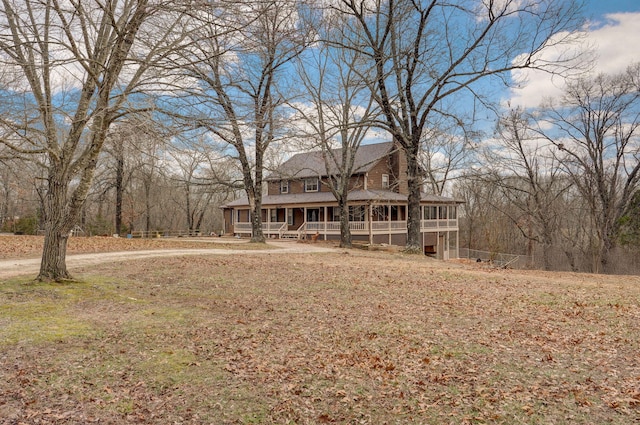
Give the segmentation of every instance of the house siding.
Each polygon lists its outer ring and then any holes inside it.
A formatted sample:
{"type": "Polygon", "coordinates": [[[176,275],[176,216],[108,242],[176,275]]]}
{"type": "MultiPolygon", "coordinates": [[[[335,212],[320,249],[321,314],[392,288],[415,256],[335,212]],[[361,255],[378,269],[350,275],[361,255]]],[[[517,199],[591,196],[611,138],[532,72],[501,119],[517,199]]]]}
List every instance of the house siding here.
{"type": "Polygon", "coordinates": [[[367,176],[367,189],[372,190],[392,190],[391,187],[393,183],[393,171],[390,166],[390,161],[383,159],[376,164],[369,172],[367,176]],[[382,183],[382,177],[383,173],[389,175],[389,180],[390,188],[383,188],[382,183]]]}
{"type": "Polygon", "coordinates": [[[393,190],[400,193],[408,193],[407,166],[406,156],[405,156],[400,147],[397,148],[390,157],[390,168],[392,171],[393,176],[391,178],[393,186],[393,190]]]}
{"type": "MultiPolygon", "coordinates": [[[[305,185],[304,180],[297,179],[289,180],[289,190],[287,194],[300,194],[305,193],[305,185]]],[[[355,175],[350,177],[349,182],[349,190],[356,190],[364,188],[364,177],[361,175],[355,175]]],[[[271,180],[267,182],[267,191],[268,195],[277,195],[281,194],[280,189],[281,185],[279,180],[271,180]]],[[[330,180],[328,177],[323,177],[320,182],[318,189],[318,192],[330,192],[329,184],[330,180]]],[[[378,186],[381,187],[381,182],[378,186]]],[[[381,177],[382,172],[380,174],[381,177]]]]}

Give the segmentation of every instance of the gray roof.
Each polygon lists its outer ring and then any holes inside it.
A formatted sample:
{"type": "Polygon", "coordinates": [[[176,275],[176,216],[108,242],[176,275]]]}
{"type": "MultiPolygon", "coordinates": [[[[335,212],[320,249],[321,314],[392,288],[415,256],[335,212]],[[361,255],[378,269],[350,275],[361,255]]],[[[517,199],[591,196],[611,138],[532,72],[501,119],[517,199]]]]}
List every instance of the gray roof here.
{"type": "MultiPolygon", "coordinates": [[[[303,178],[321,176],[335,175],[339,174],[339,168],[333,162],[328,155],[329,166],[327,170],[321,151],[313,151],[309,152],[296,154],[286,161],[276,170],[268,176],[267,180],[275,180],[285,178],[303,178]]],[[[356,153],[354,161],[354,170],[353,174],[363,173],[368,171],[381,159],[388,155],[393,149],[393,142],[386,142],[360,146],[356,153]]],[[[331,151],[339,162],[342,154],[342,149],[335,149],[331,151]]]]}
{"type": "MultiPolygon", "coordinates": [[[[314,192],[312,193],[290,194],[283,194],[263,196],[262,201],[263,206],[282,206],[294,204],[304,204],[327,203],[336,202],[335,198],[331,192],[314,192]]],[[[407,196],[399,193],[385,190],[356,190],[349,192],[348,199],[349,202],[365,201],[407,203],[407,196]]],[[[461,201],[451,198],[423,193],[421,197],[423,203],[461,203],[461,201]]],[[[221,207],[223,208],[242,207],[248,206],[248,199],[245,197],[233,201],[221,207]]]]}

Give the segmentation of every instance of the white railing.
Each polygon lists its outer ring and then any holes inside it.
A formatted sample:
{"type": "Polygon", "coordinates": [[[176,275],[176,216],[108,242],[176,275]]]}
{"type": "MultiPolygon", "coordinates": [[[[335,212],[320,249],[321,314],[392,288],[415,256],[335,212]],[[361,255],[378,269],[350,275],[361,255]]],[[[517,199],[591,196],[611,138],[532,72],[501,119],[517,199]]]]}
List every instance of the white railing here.
{"type": "Polygon", "coordinates": [[[280,228],[279,227],[278,232],[279,238],[282,238],[284,233],[288,230],[288,226],[287,222],[284,222],[280,228]]]}
{"type": "Polygon", "coordinates": [[[266,231],[272,233],[279,232],[284,225],[286,225],[286,222],[266,222],[268,223],[262,222],[262,227],[263,231],[266,231]]]}
{"type": "Polygon", "coordinates": [[[252,230],[251,223],[247,222],[236,222],[234,225],[234,231],[238,233],[251,233],[252,230]]]}
{"type": "Polygon", "coordinates": [[[306,222],[306,230],[315,232],[316,231],[323,231],[325,230],[324,226],[325,222],[306,222]]]}
{"type": "MultiPolygon", "coordinates": [[[[263,232],[272,233],[278,233],[286,226],[286,222],[262,222],[262,228],[263,232]]],[[[235,232],[240,233],[251,233],[252,227],[250,222],[236,222],[234,225],[235,232]]]]}
{"type": "Polygon", "coordinates": [[[406,231],[407,225],[406,221],[372,221],[372,231],[406,231]]]}
{"type": "Polygon", "coordinates": [[[421,230],[441,229],[446,230],[457,229],[458,225],[458,220],[451,220],[443,219],[437,220],[433,219],[431,220],[421,220],[421,230]]]}
{"type": "Polygon", "coordinates": [[[366,230],[369,228],[365,225],[368,223],[363,221],[361,222],[356,222],[352,221],[350,222],[349,223],[349,227],[351,231],[361,231],[366,230]]]}
{"type": "Polygon", "coordinates": [[[335,232],[339,232],[340,230],[340,223],[339,221],[337,222],[327,222],[326,225],[326,230],[328,231],[335,232]]]}
{"type": "MultiPolygon", "coordinates": [[[[326,232],[340,232],[340,223],[336,221],[330,222],[305,222],[296,230],[300,236],[307,233],[326,232]]],[[[407,221],[373,221],[370,226],[373,232],[396,232],[407,231],[407,221]]],[[[444,219],[440,220],[421,220],[421,230],[456,230],[458,227],[458,221],[454,219],[451,220],[444,219]]],[[[277,233],[281,235],[286,232],[288,227],[286,222],[271,222],[262,224],[263,231],[270,233],[277,233]]],[[[363,221],[350,221],[349,226],[351,231],[362,232],[369,230],[369,222],[363,221]]],[[[235,224],[235,231],[238,233],[251,233],[251,223],[245,222],[235,224]]]]}

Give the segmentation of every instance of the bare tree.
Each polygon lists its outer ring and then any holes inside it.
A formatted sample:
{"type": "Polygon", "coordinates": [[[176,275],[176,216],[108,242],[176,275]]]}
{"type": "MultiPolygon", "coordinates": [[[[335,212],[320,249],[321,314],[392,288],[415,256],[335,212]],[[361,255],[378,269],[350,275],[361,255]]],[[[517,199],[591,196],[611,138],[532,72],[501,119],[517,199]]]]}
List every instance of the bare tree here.
{"type": "Polygon", "coordinates": [[[45,202],[45,238],[39,280],[63,280],[71,277],[66,267],[66,249],[69,232],[77,222],[92,182],[98,159],[110,125],[120,117],[127,106],[132,108],[130,94],[136,92],[146,77],[145,72],[161,57],[174,48],[181,35],[173,30],[180,26],[184,15],[179,9],[167,10],[168,3],[150,0],[76,1],[3,0],[0,7],[0,62],[12,72],[11,102],[3,105],[3,113],[0,122],[2,142],[21,155],[44,155],[39,164],[47,170],[47,188],[45,202]],[[153,18],[166,18],[161,25],[153,18]]]}
{"type": "Polygon", "coordinates": [[[368,72],[361,68],[362,56],[361,52],[338,48],[340,39],[335,40],[337,29],[346,24],[343,17],[338,15],[326,20],[318,19],[315,26],[319,31],[320,40],[297,64],[297,70],[306,92],[291,105],[296,111],[302,122],[302,137],[312,141],[310,148],[320,149],[324,162],[324,174],[329,178],[322,183],[327,186],[337,200],[340,220],[340,247],[351,247],[352,243],[349,221],[348,194],[351,190],[351,177],[354,172],[356,153],[372,125],[377,112],[376,105],[362,76],[368,72]]]}
{"type": "Polygon", "coordinates": [[[175,164],[179,167],[172,179],[177,182],[180,188],[180,198],[177,203],[183,211],[185,215],[187,227],[190,232],[199,232],[205,214],[213,197],[214,192],[211,190],[211,186],[204,182],[204,168],[207,164],[206,154],[188,147],[184,149],[174,149],[172,154],[175,164]]]}
{"type": "Polygon", "coordinates": [[[556,155],[588,205],[587,211],[594,225],[599,240],[593,251],[595,260],[594,272],[610,272],[610,255],[619,240],[622,219],[630,214],[640,186],[640,146],[638,133],[640,125],[640,64],[636,64],[620,75],[600,75],[590,78],[582,78],[568,84],[561,103],[548,105],[538,132],[556,147],[556,155]]]}
{"type": "Polygon", "coordinates": [[[285,101],[287,64],[300,53],[307,36],[299,26],[296,0],[271,0],[253,3],[242,2],[225,10],[210,10],[201,14],[202,30],[194,36],[192,48],[184,51],[177,63],[179,71],[197,83],[195,88],[187,92],[182,108],[189,110],[185,114],[189,123],[195,117],[195,126],[210,133],[215,141],[224,143],[231,149],[229,154],[236,158],[242,171],[243,186],[248,198],[252,228],[252,241],[264,242],[261,213],[264,163],[265,155],[270,145],[282,135],[280,110],[285,101]],[[236,31],[229,32],[229,27],[234,27],[236,31]],[[223,28],[220,22],[227,22],[223,28]]]}
{"type": "MultiPolygon", "coordinates": [[[[379,1],[359,0],[338,0],[335,7],[351,17],[350,25],[346,25],[344,31],[344,45],[348,48],[362,51],[375,69],[375,76],[369,83],[385,117],[383,125],[402,148],[406,156],[409,193],[407,251],[420,252],[420,203],[423,178],[419,160],[425,129],[444,118],[457,119],[462,113],[455,103],[468,105],[476,101],[486,104],[487,99],[482,97],[478,83],[483,80],[509,84],[508,73],[513,70],[528,68],[544,69],[550,72],[558,72],[565,66],[574,62],[558,62],[551,64],[543,59],[541,53],[548,49],[560,48],[571,40],[571,34],[580,24],[578,4],[574,1],[532,0],[492,0],[479,2],[430,0],[426,1],[402,0],[379,1]]],[[[567,51],[562,60],[574,59],[567,51]]]]}
{"type": "Polygon", "coordinates": [[[505,215],[518,229],[523,237],[528,240],[527,255],[533,256],[535,243],[542,247],[543,265],[546,270],[550,270],[552,266],[553,247],[558,239],[562,217],[566,213],[561,207],[564,194],[572,184],[561,174],[560,165],[553,155],[551,146],[537,135],[531,128],[530,118],[521,109],[513,109],[500,119],[496,128],[496,139],[484,150],[484,172],[478,177],[496,185],[510,207],[510,211],[503,211],[505,215]]]}
{"type": "Polygon", "coordinates": [[[111,128],[108,134],[105,152],[111,159],[107,166],[112,178],[107,177],[106,181],[111,182],[104,190],[115,189],[115,232],[119,234],[122,232],[123,206],[125,192],[133,190],[134,183],[141,184],[142,196],[139,200],[145,205],[136,208],[144,211],[146,232],[151,231],[151,211],[154,207],[151,203],[151,196],[153,180],[158,174],[159,151],[167,143],[169,129],[158,125],[149,114],[139,113],[126,117],[111,128]]]}
{"type": "Polygon", "coordinates": [[[419,158],[419,163],[424,175],[424,185],[430,188],[430,192],[443,197],[448,190],[448,186],[465,172],[469,168],[476,163],[476,148],[474,139],[479,135],[468,130],[454,122],[454,126],[437,124],[425,130],[423,136],[424,140],[419,158]]]}

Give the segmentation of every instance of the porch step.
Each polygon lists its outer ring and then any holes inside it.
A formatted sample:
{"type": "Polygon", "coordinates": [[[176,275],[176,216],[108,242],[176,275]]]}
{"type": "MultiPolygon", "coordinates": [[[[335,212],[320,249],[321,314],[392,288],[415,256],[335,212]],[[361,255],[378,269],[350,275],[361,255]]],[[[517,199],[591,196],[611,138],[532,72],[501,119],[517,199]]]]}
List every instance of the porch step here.
{"type": "Polygon", "coordinates": [[[298,233],[296,232],[286,232],[281,235],[281,239],[298,239],[298,233]]]}

